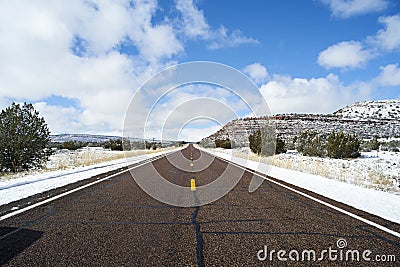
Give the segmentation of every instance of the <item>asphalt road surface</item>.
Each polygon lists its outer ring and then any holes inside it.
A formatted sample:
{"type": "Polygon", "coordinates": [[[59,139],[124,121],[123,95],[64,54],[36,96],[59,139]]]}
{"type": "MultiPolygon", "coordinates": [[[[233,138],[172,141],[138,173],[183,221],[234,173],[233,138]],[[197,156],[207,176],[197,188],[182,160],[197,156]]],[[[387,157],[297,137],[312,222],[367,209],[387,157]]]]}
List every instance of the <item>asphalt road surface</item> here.
{"type": "MultiPolygon", "coordinates": [[[[144,192],[127,171],[85,188],[6,219],[0,221],[0,265],[11,266],[288,266],[400,266],[400,238],[293,191],[267,180],[253,193],[248,192],[249,184],[253,174],[234,166],[242,178],[230,192],[215,202],[203,206],[177,207],[159,202],[144,192]]],[[[197,187],[212,182],[224,172],[228,163],[216,157],[206,169],[194,172],[177,168],[164,156],[150,163],[163,177],[172,183],[190,188],[195,197],[197,187]]],[[[390,222],[298,188],[300,191],[399,233],[400,226],[390,222]]],[[[181,159],[180,163],[194,165],[192,170],[210,160],[210,155],[197,149],[190,145],[180,152],[176,152],[175,159],[181,159]]],[[[135,168],[146,168],[146,164],[135,168]]]]}

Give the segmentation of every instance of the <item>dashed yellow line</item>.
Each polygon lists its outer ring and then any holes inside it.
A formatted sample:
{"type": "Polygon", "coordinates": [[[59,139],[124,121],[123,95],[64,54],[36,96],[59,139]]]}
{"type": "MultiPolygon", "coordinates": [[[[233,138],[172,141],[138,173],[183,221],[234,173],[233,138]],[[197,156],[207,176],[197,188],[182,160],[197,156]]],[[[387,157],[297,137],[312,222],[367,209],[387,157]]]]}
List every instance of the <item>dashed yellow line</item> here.
{"type": "Polygon", "coordinates": [[[190,166],[193,167],[193,163],[190,163],[190,166]]]}
{"type": "Polygon", "coordinates": [[[196,191],[196,184],[195,179],[191,179],[191,191],[196,191]]]}

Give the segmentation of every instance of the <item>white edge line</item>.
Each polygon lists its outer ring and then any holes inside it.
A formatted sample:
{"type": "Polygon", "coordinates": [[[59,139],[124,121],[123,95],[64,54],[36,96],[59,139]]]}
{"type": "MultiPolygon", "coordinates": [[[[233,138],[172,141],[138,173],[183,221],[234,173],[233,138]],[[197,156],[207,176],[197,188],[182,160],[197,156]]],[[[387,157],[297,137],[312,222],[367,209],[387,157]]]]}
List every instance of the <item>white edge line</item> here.
{"type": "MultiPolygon", "coordinates": [[[[360,221],[375,227],[385,232],[400,238],[400,233],[381,225],[359,216],[341,208],[335,206],[331,204],[324,201],[292,188],[274,180],[270,179],[267,177],[255,172],[254,170],[250,170],[250,168],[240,165],[231,161],[229,161],[214,154],[214,156],[228,163],[236,166],[242,169],[278,185],[298,194],[317,202],[326,206],[342,213],[360,221]]],[[[212,153],[202,150],[207,153],[212,154],[212,153]]],[[[269,174],[264,174],[267,175],[269,174]]]]}
{"type": "Polygon", "coordinates": [[[176,152],[177,151],[172,151],[172,152],[156,156],[152,158],[143,160],[142,162],[135,166],[103,178],[82,186],[63,193],[55,196],[34,204],[21,209],[6,214],[0,217],[0,221],[2,221],[9,218],[42,205],[63,197],[83,189],[104,181],[121,174],[149,163],[166,155],[169,154],[176,152]]]}

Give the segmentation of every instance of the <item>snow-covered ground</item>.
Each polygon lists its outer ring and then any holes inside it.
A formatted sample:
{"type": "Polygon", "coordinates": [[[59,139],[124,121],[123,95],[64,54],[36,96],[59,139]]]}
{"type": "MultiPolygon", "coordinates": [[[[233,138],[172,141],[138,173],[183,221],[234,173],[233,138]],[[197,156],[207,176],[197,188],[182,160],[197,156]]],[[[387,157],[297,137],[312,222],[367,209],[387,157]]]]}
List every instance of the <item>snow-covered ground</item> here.
{"type": "Polygon", "coordinates": [[[213,150],[219,152],[231,154],[238,157],[247,158],[258,162],[261,161],[279,167],[287,169],[294,170],[309,174],[317,175],[336,180],[364,187],[388,192],[400,195],[400,153],[383,151],[361,152],[361,157],[356,159],[337,159],[314,157],[303,156],[295,151],[289,151],[284,154],[280,154],[268,159],[259,156],[251,152],[249,148],[241,148],[229,150],[218,148],[213,150]]]}
{"type": "Polygon", "coordinates": [[[116,151],[112,151],[96,148],[87,148],[74,151],[62,150],[52,156],[47,164],[47,170],[36,170],[8,175],[0,176],[0,205],[2,205],[27,197],[72,183],[82,180],[132,164],[153,157],[157,156],[167,151],[179,150],[179,148],[151,151],[152,150],[142,151],[129,151],[125,160],[124,152],[116,151]]]}
{"type": "Polygon", "coordinates": [[[378,171],[383,171],[387,174],[391,175],[395,174],[399,175],[399,153],[396,154],[379,152],[376,158],[376,152],[368,153],[363,153],[363,157],[357,160],[350,161],[344,160],[321,159],[306,157],[292,153],[276,156],[273,160],[273,164],[278,163],[277,159],[281,159],[286,162],[291,162],[292,166],[301,166],[315,172],[320,168],[327,172],[330,170],[335,171],[335,167],[342,170],[335,173],[339,176],[334,176],[335,172],[331,173],[329,178],[319,175],[311,174],[291,169],[268,165],[264,163],[255,155],[250,153],[248,158],[245,148],[232,150],[216,149],[205,149],[210,153],[254,170],[260,171],[280,180],[308,190],[337,201],[397,223],[400,223],[400,195],[395,193],[400,191],[398,188],[392,187],[394,193],[385,192],[376,188],[368,188],[353,184],[349,182],[360,173],[364,173],[361,169],[366,168],[366,173],[368,173],[368,168],[378,171]],[[396,169],[388,168],[392,163],[396,163],[396,169]],[[340,176],[348,173],[345,179],[340,176]]]}

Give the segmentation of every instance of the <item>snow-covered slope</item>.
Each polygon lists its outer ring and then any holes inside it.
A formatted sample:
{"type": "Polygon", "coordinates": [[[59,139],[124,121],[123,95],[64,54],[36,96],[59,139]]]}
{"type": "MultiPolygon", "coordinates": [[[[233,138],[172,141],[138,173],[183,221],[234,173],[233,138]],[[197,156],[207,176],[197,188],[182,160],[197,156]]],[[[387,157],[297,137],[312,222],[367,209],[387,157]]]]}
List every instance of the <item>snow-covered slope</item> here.
{"type": "Polygon", "coordinates": [[[213,144],[215,139],[224,139],[228,138],[238,146],[248,146],[248,135],[267,124],[275,125],[277,134],[284,139],[290,139],[302,132],[307,130],[316,131],[329,135],[334,130],[354,134],[363,139],[369,139],[375,136],[383,138],[400,138],[400,99],[375,101],[358,102],[339,110],[332,114],[282,114],[266,117],[236,119],[228,123],[217,132],[202,140],[202,144],[213,144]]]}
{"type": "Polygon", "coordinates": [[[339,110],[334,113],[334,115],[345,118],[373,119],[377,119],[400,120],[400,99],[394,99],[392,100],[369,101],[359,102],[355,103],[339,110]]]}
{"type": "Polygon", "coordinates": [[[51,140],[54,142],[61,142],[74,141],[94,143],[102,143],[107,141],[111,139],[119,139],[122,137],[114,136],[95,135],[85,134],[59,134],[57,135],[51,135],[51,140]]]}

